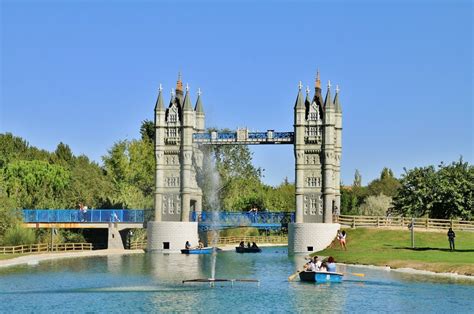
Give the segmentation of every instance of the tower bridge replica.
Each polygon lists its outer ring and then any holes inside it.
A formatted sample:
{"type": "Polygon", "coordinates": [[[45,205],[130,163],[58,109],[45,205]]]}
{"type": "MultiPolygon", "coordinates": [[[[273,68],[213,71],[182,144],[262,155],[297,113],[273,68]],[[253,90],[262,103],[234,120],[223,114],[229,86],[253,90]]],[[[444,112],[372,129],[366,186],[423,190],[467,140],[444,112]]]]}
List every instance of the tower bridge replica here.
{"type": "Polygon", "coordinates": [[[339,97],[339,90],[336,86],[334,99],[331,95],[330,81],[323,101],[320,78],[318,72],[316,78],[313,98],[308,87],[304,98],[300,81],[298,88],[298,92],[294,108],[294,131],[282,131],[268,130],[264,132],[251,132],[245,128],[238,129],[234,132],[205,132],[205,115],[200,92],[198,90],[197,101],[193,107],[188,85],[183,93],[182,77],[178,78],[176,89],[172,92],[169,104],[165,109],[161,84],[155,107],[155,184],[154,201],[155,219],[147,224],[148,250],[163,252],[179,252],[187,241],[198,243],[198,222],[191,220],[202,212],[202,189],[197,185],[196,175],[198,170],[203,167],[203,153],[201,149],[204,145],[241,145],[290,144],[294,146],[295,166],[295,197],[296,201],[295,222],[289,224],[288,250],[289,254],[310,252],[324,249],[332,242],[340,226],[332,221],[333,214],[339,214],[340,204],[340,166],[342,147],[342,113],[339,97]]]}

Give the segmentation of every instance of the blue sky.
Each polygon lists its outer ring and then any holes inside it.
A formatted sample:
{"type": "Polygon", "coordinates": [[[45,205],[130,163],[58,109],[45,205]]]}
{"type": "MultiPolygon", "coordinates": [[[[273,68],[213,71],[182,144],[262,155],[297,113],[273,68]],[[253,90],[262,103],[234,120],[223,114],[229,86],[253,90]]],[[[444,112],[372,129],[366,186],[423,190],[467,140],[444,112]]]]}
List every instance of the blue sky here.
{"type": "MultiPolygon", "coordinates": [[[[343,111],[343,145],[342,178],[345,185],[352,182],[355,169],[360,169],[364,184],[377,177],[384,166],[391,167],[398,176],[407,168],[456,160],[461,156],[473,163],[473,30],[472,2],[468,1],[361,1],[226,1],[129,1],[1,1],[1,77],[0,132],[11,132],[44,149],[53,150],[59,142],[68,143],[76,155],[85,154],[97,162],[117,140],[138,138],[141,120],[152,118],[159,82],[167,92],[175,85],[178,70],[183,73],[183,81],[189,83],[195,102],[197,88],[201,87],[207,126],[233,128],[245,126],[253,130],[293,130],[293,109],[299,80],[312,88],[317,67],[325,86],[328,79],[340,86],[343,111]]],[[[278,185],[285,176],[294,180],[294,163],[292,146],[253,146],[255,164],[265,169],[265,182],[278,185]]]]}

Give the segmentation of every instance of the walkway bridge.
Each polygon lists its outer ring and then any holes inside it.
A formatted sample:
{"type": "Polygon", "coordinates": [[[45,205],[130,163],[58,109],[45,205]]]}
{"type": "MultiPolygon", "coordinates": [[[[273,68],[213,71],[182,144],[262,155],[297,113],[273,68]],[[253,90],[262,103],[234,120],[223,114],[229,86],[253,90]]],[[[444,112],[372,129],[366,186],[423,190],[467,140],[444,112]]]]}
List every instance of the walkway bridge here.
{"type": "MultiPolygon", "coordinates": [[[[28,228],[64,228],[68,229],[79,228],[107,228],[111,224],[118,226],[119,230],[134,228],[141,228],[145,227],[145,214],[146,210],[130,209],[90,209],[84,212],[77,209],[26,209],[22,211],[24,222],[28,228]]],[[[295,218],[294,213],[282,212],[251,212],[247,213],[237,212],[205,212],[200,213],[194,212],[190,214],[190,221],[198,221],[199,230],[203,231],[219,229],[224,229],[240,227],[252,227],[265,230],[286,229],[289,222],[294,222],[295,218]]]]}
{"type": "Polygon", "coordinates": [[[294,132],[276,132],[273,130],[269,130],[265,132],[249,132],[248,129],[239,129],[235,132],[220,132],[214,131],[210,133],[193,133],[193,142],[198,144],[205,145],[225,144],[234,145],[239,144],[244,145],[267,144],[294,144],[294,132]]]}

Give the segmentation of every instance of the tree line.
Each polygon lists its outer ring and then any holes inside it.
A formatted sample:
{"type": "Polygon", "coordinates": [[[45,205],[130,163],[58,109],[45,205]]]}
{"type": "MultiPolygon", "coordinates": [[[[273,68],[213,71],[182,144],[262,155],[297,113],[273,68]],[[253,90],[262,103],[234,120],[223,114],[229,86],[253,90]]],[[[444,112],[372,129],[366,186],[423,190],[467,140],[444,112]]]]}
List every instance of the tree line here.
{"type": "MultiPolygon", "coordinates": [[[[67,144],[59,143],[54,151],[50,152],[29,145],[27,141],[10,133],[0,134],[0,242],[9,230],[14,230],[21,220],[21,209],[62,208],[77,208],[80,202],[91,208],[153,209],[154,171],[154,127],[152,121],[144,120],[140,128],[141,138],[116,142],[102,158],[103,164],[99,165],[84,155],[75,156],[67,144]]],[[[341,214],[385,215],[390,212],[407,216],[428,216],[434,218],[456,218],[471,219],[473,215],[474,167],[461,159],[450,164],[441,164],[437,167],[429,166],[407,170],[397,179],[389,168],[384,168],[379,178],[362,187],[361,174],[357,170],[351,186],[341,185],[341,214]]],[[[263,170],[252,165],[252,154],[246,145],[223,145],[204,147],[204,167],[197,172],[197,180],[203,191],[203,210],[212,208],[216,190],[220,209],[232,211],[246,211],[254,207],[264,210],[293,212],[295,207],[295,185],[286,179],[276,187],[263,184],[263,170]],[[211,176],[218,175],[218,187],[210,187],[211,176]]],[[[74,238],[74,235],[65,235],[65,238],[74,238]]]]}

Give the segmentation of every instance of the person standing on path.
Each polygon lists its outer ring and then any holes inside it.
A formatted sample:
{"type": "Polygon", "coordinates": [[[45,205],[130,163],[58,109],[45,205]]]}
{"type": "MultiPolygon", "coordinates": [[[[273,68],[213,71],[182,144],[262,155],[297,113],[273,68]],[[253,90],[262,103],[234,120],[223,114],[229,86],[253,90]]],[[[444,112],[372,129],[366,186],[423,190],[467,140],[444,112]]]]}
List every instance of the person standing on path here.
{"type": "Polygon", "coordinates": [[[453,228],[449,228],[447,235],[448,237],[450,248],[451,251],[455,250],[455,232],[451,229],[453,228]]]}

